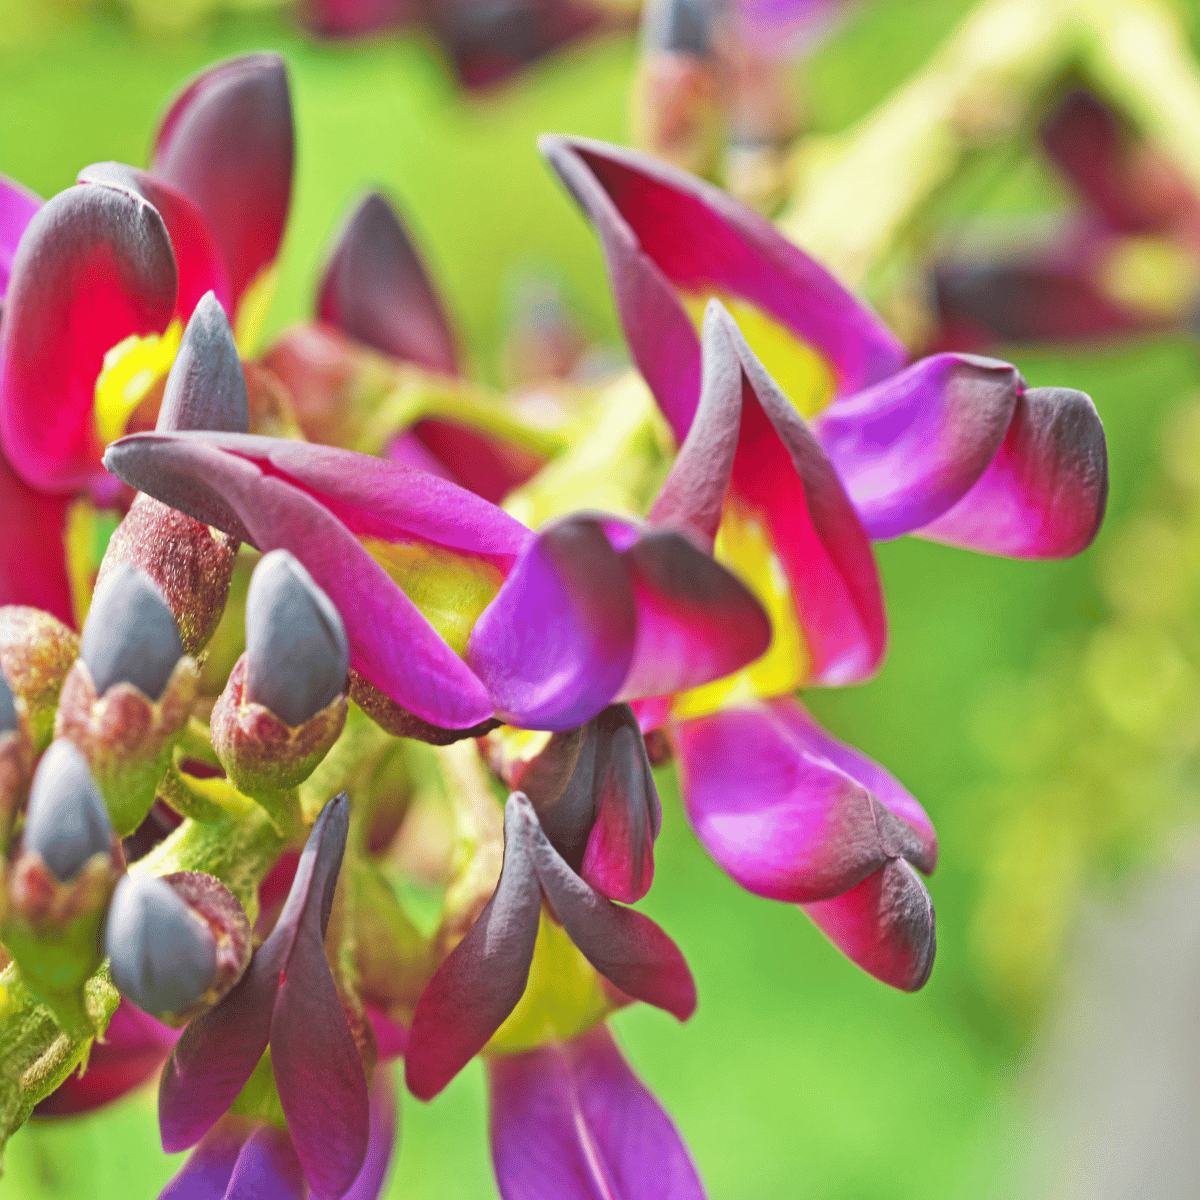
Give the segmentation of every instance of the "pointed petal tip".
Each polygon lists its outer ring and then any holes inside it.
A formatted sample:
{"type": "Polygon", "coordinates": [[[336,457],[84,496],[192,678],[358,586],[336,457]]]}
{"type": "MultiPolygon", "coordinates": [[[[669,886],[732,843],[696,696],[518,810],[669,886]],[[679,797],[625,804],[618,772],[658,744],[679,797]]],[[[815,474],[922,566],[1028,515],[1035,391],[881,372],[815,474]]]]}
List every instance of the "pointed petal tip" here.
{"type": "Polygon", "coordinates": [[[192,313],[168,376],[156,425],[156,432],[194,430],[247,433],[249,426],[249,404],[245,378],[231,327],[224,307],[211,288],[201,297],[192,313]]]}

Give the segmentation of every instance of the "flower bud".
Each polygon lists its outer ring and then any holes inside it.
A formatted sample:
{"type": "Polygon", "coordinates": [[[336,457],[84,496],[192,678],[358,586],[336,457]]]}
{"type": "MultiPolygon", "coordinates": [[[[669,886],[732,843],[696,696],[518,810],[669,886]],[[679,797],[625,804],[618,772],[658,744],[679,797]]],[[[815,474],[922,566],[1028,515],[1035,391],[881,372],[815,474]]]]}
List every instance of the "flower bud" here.
{"type": "Polygon", "coordinates": [[[79,639],[75,633],[50,614],[34,608],[19,606],[0,606],[0,668],[13,692],[25,704],[35,752],[45,749],[53,733],[54,719],[63,683],[78,655],[79,639]]]}
{"type": "Polygon", "coordinates": [[[185,655],[172,614],[156,586],[134,566],[124,563],[112,569],[97,588],[81,640],[80,657],[64,684],[55,726],[57,736],[68,738],[82,751],[106,801],[113,823],[121,837],[132,833],[144,819],[168,761],[175,739],[187,720],[197,688],[198,670],[194,660],[185,655]]]}
{"type": "Polygon", "coordinates": [[[286,551],[277,550],[263,557],[252,578],[246,603],[247,693],[250,700],[263,705],[290,726],[300,726],[345,691],[349,665],[349,647],[344,627],[336,608],[296,558],[286,551]]]}
{"type": "Polygon", "coordinates": [[[346,717],[349,650],[344,627],[335,607],[292,554],[278,549],[265,556],[254,571],[246,602],[246,650],[234,668],[211,716],[212,744],[236,787],[271,807],[268,799],[300,784],[311,774],[341,733],[346,717]]]}
{"type": "Polygon", "coordinates": [[[0,848],[5,844],[14,819],[24,801],[32,769],[33,745],[25,702],[13,693],[4,674],[0,670],[0,848]]]}
{"type": "MultiPolygon", "coordinates": [[[[205,646],[215,630],[224,609],[238,547],[238,541],[150,497],[139,495],[110,541],[98,574],[98,590],[113,572],[128,564],[143,571],[165,601],[185,651],[194,655],[205,646]]],[[[156,427],[159,431],[198,430],[246,432],[249,426],[247,387],[228,320],[214,293],[208,292],[196,306],[167,379],[156,427]]]]}
{"type": "Polygon", "coordinates": [[[104,801],[79,750],[68,741],[58,740],[46,751],[34,776],[20,849],[9,876],[9,905],[2,938],[31,989],[54,1009],[65,1029],[86,1030],[88,1025],[83,1006],[82,986],[102,961],[101,926],[104,911],[123,863],[119,844],[111,829],[104,801]]]}
{"type": "Polygon", "coordinates": [[[248,919],[235,897],[214,877],[195,872],[181,872],[163,877],[127,875],[116,886],[108,916],[104,939],[114,982],[122,994],[145,1011],[173,1025],[180,1025],[214,1004],[232,989],[246,968],[251,955],[251,933],[248,919]]]}

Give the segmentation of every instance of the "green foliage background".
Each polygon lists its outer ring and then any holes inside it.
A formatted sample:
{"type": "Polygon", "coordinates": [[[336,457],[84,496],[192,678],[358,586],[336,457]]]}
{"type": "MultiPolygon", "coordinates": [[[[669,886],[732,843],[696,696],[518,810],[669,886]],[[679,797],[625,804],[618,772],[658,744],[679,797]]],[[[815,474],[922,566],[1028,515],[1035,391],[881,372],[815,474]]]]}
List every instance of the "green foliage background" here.
{"type": "MultiPolygon", "coordinates": [[[[1108,429],[1112,470],[1109,526],[1091,551],[1070,563],[1023,564],[982,558],[909,539],[879,547],[892,619],[892,651],[881,675],[868,686],[809,698],[833,729],[885,763],[925,804],[942,834],[942,863],[930,886],[939,914],[939,957],[930,985],[915,998],[894,993],[861,974],[833,951],[797,910],[748,897],[713,868],[687,829],[669,772],[659,775],[666,814],[654,890],[643,906],[673,934],[693,964],[701,995],[700,1012],[686,1028],[646,1007],[620,1014],[614,1023],[629,1056],[679,1122],[716,1198],[804,1197],[808,1200],[978,1196],[1003,1185],[1018,1107],[1014,1082],[1030,1027],[997,1005],[977,974],[971,942],[988,829],[981,794],[992,770],[972,739],[972,715],[996,684],[1028,673],[1042,644],[1064,631],[1091,629],[1105,613],[1094,577],[1114,528],[1154,486],[1157,439],[1165,414],[1198,383],[1194,349],[1180,337],[1098,356],[1013,355],[1033,385],[1063,382],[1093,395],[1108,429]]],[[[482,374],[493,374],[506,279],[524,263],[556,269],[591,335],[615,342],[617,334],[599,253],[587,227],[540,162],[532,141],[544,129],[625,140],[626,87],[634,60],[633,42],[619,39],[582,48],[484,103],[455,93],[431,46],[414,37],[343,46],[317,46],[276,17],[222,19],[178,40],[144,40],[115,15],[81,18],[47,40],[26,40],[0,53],[0,168],[46,196],[70,184],[81,165],[108,158],[143,163],[160,106],[181,79],[216,58],[268,46],[283,52],[292,69],[298,132],[298,179],[271,329],[306,316],[325,244],[357,192],[383,182],[403,204],[482,374]]],[[[131,1200],[154,1195],[176,1165],[158,1149],[151,1094],[82,1120],[28,1127],[10,1143],[0,1197],[131,1200]]],[[[811,119],[818,128],[838,130],[869,109],[918,65],[968,7],[959,0],[880,0],[819,54],[810,71],[811,119]]],[[[446,1200],[492,1196],[483,1074],[474,1063],[433,1105],[404,1102],[401,1152],[387,1196],[446,1200]]],[[[992,204],[1020,211],[1054,200],[1037,171],[1015,174],[992,204]]]]}

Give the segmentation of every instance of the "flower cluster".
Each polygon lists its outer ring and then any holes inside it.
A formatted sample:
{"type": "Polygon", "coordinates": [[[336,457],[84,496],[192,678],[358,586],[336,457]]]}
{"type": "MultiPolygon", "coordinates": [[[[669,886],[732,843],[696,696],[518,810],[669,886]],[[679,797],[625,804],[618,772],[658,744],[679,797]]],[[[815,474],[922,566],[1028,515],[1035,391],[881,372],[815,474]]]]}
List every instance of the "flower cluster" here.
{"type": "Polygon", "coordinates": [[[796,693],[868,679],[886,654],[887,618],[872,542],[908,533],[992,554],[1037,558],[1077,554],[1103,517],[1108,475],[1103,430],[1088,397],[1065,388],[1031,389],[1010,363],[950,352],[913,362],[882,322],[764,219],[717,189],[644,155],[585,140],[547,138],[542,150],[600,235],[634,369],[588,385],[548,382],[537,399],[495,396],[462,377],[455,338],[416,248],[386,197],[367,196],[328,256],[313,319],[254,357],[290,196],[294,136],[286,68],[264,54],[217,65],[184,87],[161,123],[150,169],[100,163],[44,205],[10,182],[0,192],[0,430],[5,510],[15,514],[0,557],[0,805],[7,845],[2,926],[15,1067],[36,1058],[3,1110],[7,1133],[32,1111],[69,1114],[114,1097],[160,1070],[159,1115],[164,1148],[194,1150],[164,1196],[377,1196],[391,1156],[397,1107],[387,1060],[402,1055],[408,1090],[428,1101],[478,1054],[488,1063],[493,1156],[501,1195],[701,1197],[704,1187],[673,1125],[622,1059],[605,1018],[639,1000],[687,1020],[698,992],[681,950],[635,906],[651,887],[661,812],[653,768],[677,759],[687,816],[714,861],[755,895],[796,904],[861,968],[898,989],[921,988],[934,965],[934,909],[921,877],[936,866],[937,836],[919,803],[885,770],[819,727],[796,693]],[[404,882],[418,882],[442,902],[432,930],[406,908],[404,882]]]}

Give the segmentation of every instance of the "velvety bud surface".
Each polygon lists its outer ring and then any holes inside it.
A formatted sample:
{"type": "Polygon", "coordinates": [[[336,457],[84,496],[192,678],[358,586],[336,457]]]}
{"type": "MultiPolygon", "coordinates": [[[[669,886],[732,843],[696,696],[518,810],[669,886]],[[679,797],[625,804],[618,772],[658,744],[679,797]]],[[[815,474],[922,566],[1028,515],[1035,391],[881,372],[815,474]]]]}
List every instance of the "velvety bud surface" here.
{"type": "Polygon", "coordinates": [[[120,682],[131,682],[153,701],[160,698],[173,671],[184,651],[172,613],[158,590],[144,574],[131,565],[122,564],[105,577],[97,588],[81,640],[80,654],[92,677],[97,696],[101,696],[113,685],[120,682]]]}
{"type": "Polygon", "coordinates": [[[64,882],[73,878],[92,855],[107,850],[110,844],[110,824],[103,800],[81,753],[67,740],[58,740],[52,744],[41,760],[32,784],[24,832],[24,848],[28,851],[37,851],[57,878],[64,882]]]}
{"type": "Polygon", "coordinates": [[[152,1013],[177,1013],[194,1004],[213,983],[217,969],[215,938],[203,919],[193,914],[171,886],[159,878],[127,875],[119,882],[113,896],[105,934],[105,947],[110,959],[113,981],[121,992],[141,1008],[152,1013]]]}
{"type": "Polygon", "coordinates": [[[0,671],[0,735],[17,729],[18,722],[14,696],[6,678],[0,671]]]}
{"type": "Polygon", "coordinates": [[[300,726],[332,702],[346,686],[349,664],[349,648],[344,626],[335,606],[294,556],[279,549],[264,557],[251,579],[246,606],[246,636],[248,663],[248,696],[293,727],[300,726]]]}

